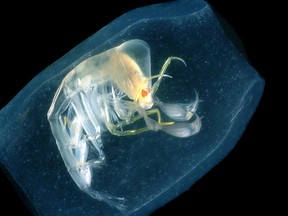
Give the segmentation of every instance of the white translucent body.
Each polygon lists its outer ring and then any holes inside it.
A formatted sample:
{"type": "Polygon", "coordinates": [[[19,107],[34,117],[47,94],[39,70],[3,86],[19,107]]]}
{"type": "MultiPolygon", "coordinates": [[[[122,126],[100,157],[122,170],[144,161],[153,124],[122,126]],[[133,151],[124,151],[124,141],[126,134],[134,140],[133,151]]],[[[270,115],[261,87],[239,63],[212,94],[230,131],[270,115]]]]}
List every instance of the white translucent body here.
{"type": "Polygon", "coordinates": [[[164,103],[155,97],[158,88],[168,66],[172,60],[184,61],[177,57],[169,57],[158,74],[151,76],[150,65],[150,48],[143,40],[130,40],[114,48],[94,56],[90,57],[83,61],[70,72],[64,78],[55,95],[48,113],[48,119],[50,123],[52,132],[56,140],[60,153],[71,176],[80,189],[86,192],[93,198],[104,201],[121,210],[125,209],[125,199],[96,191],[90,187],[93,180],[93,169],[105,164],[105,155],[102,148],[101,134],[106,131],[118,136],[133,135],[148,131],[156,131],[161,130],[173,136],[182,138],[191,136],[199,132],[201,125],[201,120],[196,113],[199,101],[197,92],[195,101],[188,104],[180,104],[164,103]],[[142,128],[133,128],[135,122],[144,121],[146,126],[142,128]],[[161,114],[169,118],[168,122],[162,121],[161,114]],[[152,87],[151,79],[158,78],[152,87]],[[151,118],[156,115],[157,119],[151,118]]]}

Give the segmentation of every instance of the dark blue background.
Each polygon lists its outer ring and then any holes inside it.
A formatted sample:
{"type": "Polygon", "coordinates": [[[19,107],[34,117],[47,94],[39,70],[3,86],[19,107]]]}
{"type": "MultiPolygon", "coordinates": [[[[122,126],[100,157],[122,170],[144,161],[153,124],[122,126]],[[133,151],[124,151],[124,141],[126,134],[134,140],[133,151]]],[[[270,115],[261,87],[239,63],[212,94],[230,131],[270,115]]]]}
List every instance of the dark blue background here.
{"type": "MultiPolygon", "coordinates": [[[[282,47],[278,44],[281,40],[281,27],[279,23],[282,15],[278,10],[284,6],[268,4],[264,1],[249,0],[209,0],[216,11],[230,23],[242,40],[251,63],[259,73],[266,81],[264,94],[257,110],[241,139],[234,149],[224,160],[201,179],[188,191],[157,211],[153,215],[165,215],[172,211],[178,212],[178,215],[195,215],[208,213],[225,214],[231,215],[238,213],[266,212],[271,210],[275,214],[281,208],[281,203],[273,204],[277,199],[277,189],[279,174],[277,170],[278,159],[282,158],[277,157],[281,142],[277,140],[275,132],[278,127],[276,123],[276,116],[282,116],[273,110],[280,106],[275,94],[277,88],[276,77],[280,75],[278,55],[282,47]]],[[[137,1],[133,0],[113,3],[106,1],[101,2],[102,5],[91,5],[82,1],[77,4],[70,3],[70,5],[64,8],[46,1],[31,5],[26,2],[16,6],[12,4],[2,8],[8,15],[1,19],[1,37],[2,67],[1,73],[0,108],[4,106],[36,75],[82,41],[122,14],[135,8],[164,1],[148,0],[137,1]]],[[[3,173],[1,171],[0,176],[1,199],[0,206],[2,212],[9,212],[9,215],[31,215],[3,173]]]]}

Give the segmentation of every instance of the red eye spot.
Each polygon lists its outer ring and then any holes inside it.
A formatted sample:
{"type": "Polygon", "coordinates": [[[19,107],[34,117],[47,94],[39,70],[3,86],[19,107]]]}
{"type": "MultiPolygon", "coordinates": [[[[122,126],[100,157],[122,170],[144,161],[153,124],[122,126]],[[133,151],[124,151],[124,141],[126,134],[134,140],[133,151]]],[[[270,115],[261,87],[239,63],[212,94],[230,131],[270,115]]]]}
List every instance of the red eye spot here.
{"type": "Polygon", "coordinates": [[[146,97],[148,94],[148,92],[144,90],[142,90],[141,93],[142,97],[146,97]]]}
{"type": "Polygon", "coordinates": [[[147,89],[143,89],[141,92],[141,96],[144,97],[145,97],[149,94],[147,93],[150,93],[150,89],[149,88],[145,88],[147,89]]]}

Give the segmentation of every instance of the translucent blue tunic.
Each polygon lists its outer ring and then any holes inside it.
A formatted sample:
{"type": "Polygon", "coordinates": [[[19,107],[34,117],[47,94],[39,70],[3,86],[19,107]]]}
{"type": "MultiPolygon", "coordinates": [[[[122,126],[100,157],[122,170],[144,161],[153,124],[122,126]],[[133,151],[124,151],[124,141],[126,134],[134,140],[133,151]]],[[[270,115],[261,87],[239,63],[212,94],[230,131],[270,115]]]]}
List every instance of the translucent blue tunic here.
{"type": "Polygon", "coordinates": [[[240,138],[256,108],[263,92],[264,81],[247,61],[243,54],[235,45],[233,38],[226,34],[226,28],[214,13],[209,5],[201,0],[187,0],[149,6],[137,9],[121,16],[83,42],[36,76],[0,113],[0,138],[0,163],[24,194],[37,215],[146,215],[157,209],[186,190],[228,154],[240,138]],[[147,132],[133,136],[114,136],[108,132],[102,133],[103,148],[107,161],[103,167],[93,172],[93,188],[117,196],[126,198],[126,210],[120,211],[82,192],[73,181],[68,172],[58,150],[47,119],[47,113],[55,93],[65,75],[90,53],[100,53],[131,39],[140,39],[149,44],[151,51],[151,75],[158,74],[164,61],[170,56],[178,56],[185,60],[187,67],[172,64],[168,72],[173,78],[163,80],[156,96],[169,102],[186,102],[195,96],[194,89],[198,91],[201,102],[197,111],[199,116],[203,117],[201,130],[197,135],[183,139],[170,136],[162,132],[147,132]]]}

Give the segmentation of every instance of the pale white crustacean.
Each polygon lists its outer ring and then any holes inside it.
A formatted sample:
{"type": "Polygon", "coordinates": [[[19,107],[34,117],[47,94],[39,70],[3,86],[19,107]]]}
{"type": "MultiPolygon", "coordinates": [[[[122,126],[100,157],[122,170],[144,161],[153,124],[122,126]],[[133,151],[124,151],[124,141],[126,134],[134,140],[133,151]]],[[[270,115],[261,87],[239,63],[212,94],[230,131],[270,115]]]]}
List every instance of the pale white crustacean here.
{"type": "Polygon", "coordinates": [[[198,94],[193,102],[185,104],[181,103],[165,103],[159,100],[155,95],[163,77],[170,77],[164,73],[172,60],[178,60],[186,64],[180,57],[170,57],[166,60],[158,75],[151,76],[150,57],[150,49],[147,43],[141,40],[136,39],[127,41],[116,47],[99,54],[90,57],[83,61],[65,76],[55,95],[47,115],[50,123],[52,132],[63,160],[71,176],[80,189],[84,191],[94,198],[105,202],[119,209],[125,208],[125,199],[96,191],[91,188],[91,182],[93,178],[92,169],[101,166],[106,158],[102,148],[101,134],[106,131],[118,136],[133,135],[148,131],[163,131],[173,136],[183,138],[191,136],[199,132],[201,127],[201,119],[196,113],[199,102],[198,94]],[[139,128],[132,128],[139,121],[143,121],[146,126],[139,128]],[[171,119],[171,121],[163,121],[162,114],[171,119]],[[152,86],[152,79],[156,80],[152,86]]]}

